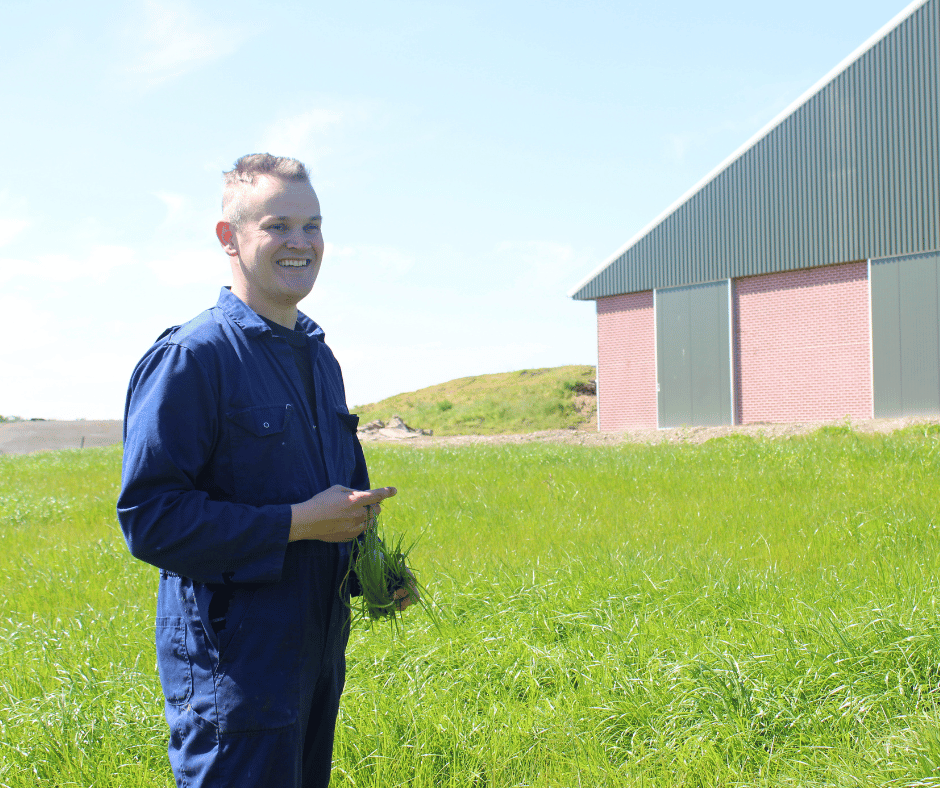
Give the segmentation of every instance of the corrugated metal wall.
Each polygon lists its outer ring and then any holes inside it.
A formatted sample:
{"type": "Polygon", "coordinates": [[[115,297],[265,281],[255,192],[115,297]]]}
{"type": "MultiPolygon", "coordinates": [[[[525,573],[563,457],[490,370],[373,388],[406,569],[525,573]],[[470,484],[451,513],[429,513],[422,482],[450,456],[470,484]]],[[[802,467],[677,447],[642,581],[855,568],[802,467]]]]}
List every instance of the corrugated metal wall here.
{"type": "Polygon", "coordinates": [[[584,299],[844,262],[940,249],[940,0],[929,0],[702,188],[572,296],[584,299]]]}

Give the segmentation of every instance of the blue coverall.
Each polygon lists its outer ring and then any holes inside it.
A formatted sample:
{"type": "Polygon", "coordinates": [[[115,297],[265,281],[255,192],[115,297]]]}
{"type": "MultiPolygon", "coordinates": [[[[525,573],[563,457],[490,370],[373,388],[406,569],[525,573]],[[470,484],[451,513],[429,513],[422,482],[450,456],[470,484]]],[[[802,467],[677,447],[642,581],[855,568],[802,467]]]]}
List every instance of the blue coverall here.
{"type": "Polygon", "coordinates": [[[157,659],[170,732],[169,755],[178,786],[299,787],[328,785],[336,717],[344,681],[349,615],[341,590],[350,555],[348,544],[310,541],[288,542],[292,503],[304,501],[334,484],[369,490],[368,474],[356,431],[358,417],[348,414],[341,372],[319,326],[301,313],[297,324],[307,336],[315,384],[316,418],[306,397],[289,344],[229,290],[223,288],[217,304],[185,325],[167,330],[146,353],[133,372],[126,400],[122,486],[117,513],[131,553],[160,568],[156,620],[157,659]]]}

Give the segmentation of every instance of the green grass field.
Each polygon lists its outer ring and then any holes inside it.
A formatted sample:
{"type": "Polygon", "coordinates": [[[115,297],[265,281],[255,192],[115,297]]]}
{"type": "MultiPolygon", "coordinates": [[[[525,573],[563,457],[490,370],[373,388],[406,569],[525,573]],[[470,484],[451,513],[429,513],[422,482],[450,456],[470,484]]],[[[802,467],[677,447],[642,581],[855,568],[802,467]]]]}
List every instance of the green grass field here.
{"type": "MultiPolygon", "coordinates": [[[[354,630],[349,649],[349,675],[338,731],[333,785],[342,786],[940,786],[940,533],[940,432],[935,426],[867,436],[839,427],[791,439],[721,438],[699,445],[588,447],[537,444],[423,449],[372,444],[366,447],[374,483],[401,489],[382,515],[385,530],[421,537],[413,555],[421,579],[440,606],[441,632],[412,608],[397,639],[386,629],[354,630]]],[[[113,514],[119,472],[120,450],[108,448],[0,458],[0,768],[0,786],[171,786],[152,641],[155,571],[128,557],[113,514]]]]}

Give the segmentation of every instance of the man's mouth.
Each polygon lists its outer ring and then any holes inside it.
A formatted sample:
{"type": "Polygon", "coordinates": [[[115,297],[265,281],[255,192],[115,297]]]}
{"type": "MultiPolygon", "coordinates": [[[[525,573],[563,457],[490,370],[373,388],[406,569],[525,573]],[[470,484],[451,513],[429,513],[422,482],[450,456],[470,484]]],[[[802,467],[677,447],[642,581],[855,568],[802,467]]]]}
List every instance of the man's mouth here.
{"type": "Polygon", "coordinates": [[[306,258],[288,258],[286,259],[278,260],[277,264],[283,267],[296,268],[305,267],[310,264],[310,259],[306,258]]]}

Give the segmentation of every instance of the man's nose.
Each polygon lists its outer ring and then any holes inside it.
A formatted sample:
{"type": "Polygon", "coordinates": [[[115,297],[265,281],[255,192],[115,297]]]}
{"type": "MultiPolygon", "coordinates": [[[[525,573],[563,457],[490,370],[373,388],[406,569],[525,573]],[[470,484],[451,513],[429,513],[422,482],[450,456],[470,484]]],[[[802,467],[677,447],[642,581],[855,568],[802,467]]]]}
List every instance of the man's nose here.
{"type": "Polygon", "coordinates": [[[303,228],[292,230],[287,239],[287,246],[294,248],[310,248],[311,242],[303,228]]]}

